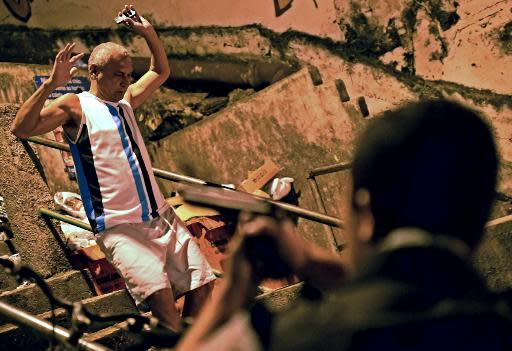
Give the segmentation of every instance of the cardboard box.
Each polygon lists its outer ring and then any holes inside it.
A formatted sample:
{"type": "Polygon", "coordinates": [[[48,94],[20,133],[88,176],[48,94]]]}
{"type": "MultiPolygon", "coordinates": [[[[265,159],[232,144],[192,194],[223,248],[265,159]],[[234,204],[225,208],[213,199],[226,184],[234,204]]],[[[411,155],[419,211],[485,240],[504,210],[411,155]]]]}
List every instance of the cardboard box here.
{"type": "Polygon", "coordinates": [[[255,191],[260,189],[283,169],[277,165],[272,161],[270,159],[266,159],[263,165],[254,171],[249,173],[247,179],[243,181],[240,185],[240,189],[246,192],[251,193],[255,191]]]}

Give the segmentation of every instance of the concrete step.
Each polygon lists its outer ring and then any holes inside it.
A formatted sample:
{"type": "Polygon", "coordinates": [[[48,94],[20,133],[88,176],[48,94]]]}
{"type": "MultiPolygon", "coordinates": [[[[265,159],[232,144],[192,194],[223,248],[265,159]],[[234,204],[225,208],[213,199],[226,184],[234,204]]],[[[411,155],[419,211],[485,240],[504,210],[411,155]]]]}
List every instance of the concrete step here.
{"type": "Polygon", "coordinates": [[[256,299],[257,300],[264,303],[265,305],[270,311],[277,312],[285,310],[296,300],[299,295],[302,288],[303,284],[302,282],[298,283],[281,288],[259,295],[256,299]]]}
{"type": "Polygon", "coordinates": [[[486,226],[486,231],[473,257],[473,261],[476,268],[486,279],[487,283],[491,290],[496,291],[503,291],[512,289],[512,257],[510,254],[512,247],[512,214],[489,221],[486,226]]]}
{"type": "MultiPolygon", "coordinates": [[[[2,300],[11,303],[15,303],[17,307],[25,309],[34,314],[41,320],[53,321],[56,325],[66,328],[71,326],[70,317],[63,308],[55,309],[52,313],[49,309],[41,313],[34,312],[45,308],[41,301],[45,302],[46,298],[37,287],[32,284],[27,287],[2,294],[2,300]]],[[[101,344],[114,350],[123,349],[127,347],[140,344],[142,340],[138,335],[128,331],[126,322],[96,324],[95,322],[84,336],[84,340],[101,344]]],[[[50,341],[33,330],[11,324],[0,325],[0,341],[1,349],[10,350],[45,351],[50,345],[50,341]]],[[[130,313],[139,313],[126,289],[105,295],[86,298],[82,302],[90,312],[97,314],[102,313],[112,315],[130,313]]],[[[88,290],[80,272],[73,271],[48,280],[49,284],[57,295],[73,301],[81,300],[79,291],[88,290]],[[73,290],[68,286],[73,285],[73,290]],[[82,288],[76,288],[82,284],[82,288]]],[[[285,309],[297,298],[303,283],[299,283],[258,295],[257,299],[264,302],[271,311],[280,311],[285,309]]]]}
{"type": "MultiPolygon", "coordinates": [[[[80,271],[70,271],[58,274],[46,280],[54,295],[71,302],[78,301],[93,297],[94,295],[83,275],[80,271]]],[[[34,284],[29,284],[27,286],[7,291],[0,294],[0,300],[32,314],[40,314],[53,308],[41,289],[34,284]]],[[[0,325],[7,322],[0,315],[0,325]]]]}
{"type": "MultiPolygon", "coordinates": [[[[36,332],[25,327],[19,327],[13,324],[6,324],[0,327],[0,344],[4,350],[28,350],[33,351],[42,350],[46,350],[50,344],[49,340],[40,335],[36,332]]],[[[82,301],[87,310],[95,314],[103,314],[114,315],[130,313],[138,314],[139,312],[125,289],[108,294],[89,298],[82,301]]],[[[53,320],[55,324],[65,328],[70,328],[71,324],[71,319],[64,309],[59,308],[52,311],[48,311],[37,315],[37,318],[49,321],[53,320]]],[[[109,330],[113,322],[107,323],[101,323],[94,322],[88,333],[95,333],[102,330],[109,330]]],[[[109,333],[102,333],[106,335],[109,333]]]]}
{"type": "MultiPolygon", "coordinates": [[[[90,342],[95,342],[116,350],[124,349],[128,346],[132,346],[138,344],[142,341],[140,337],[135,334],[128,331],[126,322],[121,322],[87,335],[84,339],[90,342]]],[[[303,283],[296,284],[274,290],[270,292],[261,294],[257,298],[257,300],[262,301],[269,310],[276,312],[282,311],[288,308],[290,304],[297,298],[303,285],[303,283]]],[[[145,316],[150,316],[150,313],[146,313],[145,316]]]]}
{"type": "MultiPolygon", "coordinates": [[[[135,334],[127,330],[128,324],[125,320],[124,322],[117,323],[105,328],[89,334],[84,337],[84,340],[97,343],[105,346],[114,350],[121,350],[134,345],[141,343],[141,339],[135,334]]],[[[142,315],[149,317],[151,316],[151,312],[149,312],[142,315]]]]}

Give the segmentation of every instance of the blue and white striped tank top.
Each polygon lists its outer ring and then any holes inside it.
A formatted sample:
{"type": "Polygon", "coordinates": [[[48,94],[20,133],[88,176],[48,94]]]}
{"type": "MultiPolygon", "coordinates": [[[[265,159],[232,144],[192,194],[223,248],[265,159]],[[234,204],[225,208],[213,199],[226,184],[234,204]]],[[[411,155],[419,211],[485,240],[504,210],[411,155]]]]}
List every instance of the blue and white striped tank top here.
{"type": "Polygon", "coordinates": [[[86,213],[93,230],[98,233],[121,223],[139,223],[157,217],[169,207],[157,185],[145,145],[136,123],[132,108],[127,101],[122,100],[117,103],[104,101],[88,92],[78,94],[82,110],[82,118],[76,140],[72,141],[66,134],[75,165],[80,192],[86,213]]]}

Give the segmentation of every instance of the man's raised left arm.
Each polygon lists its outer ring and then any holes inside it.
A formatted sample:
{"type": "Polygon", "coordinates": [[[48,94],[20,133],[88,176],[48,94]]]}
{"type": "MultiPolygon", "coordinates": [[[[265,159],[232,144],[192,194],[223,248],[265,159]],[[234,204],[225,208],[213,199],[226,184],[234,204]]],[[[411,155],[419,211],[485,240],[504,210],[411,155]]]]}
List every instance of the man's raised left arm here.
{"type": "MultiPolygon", "coordinates": [[[[131,105],[134,110],[139,106],[157,89],[166,81],[170,74],[170,70],[166,53],[164,48],[153,26],[143,17],[137,14],[134,18],[127,18],[124,23],[136,33],[142,36],[145,40],[151,52],[151,62],[149,70],[138,80],[129,87],[124,97],[131,105]]],[[[126,6],[120,14],[127,14],[130,10],[135,11],[133,5],[126,6]]]]}

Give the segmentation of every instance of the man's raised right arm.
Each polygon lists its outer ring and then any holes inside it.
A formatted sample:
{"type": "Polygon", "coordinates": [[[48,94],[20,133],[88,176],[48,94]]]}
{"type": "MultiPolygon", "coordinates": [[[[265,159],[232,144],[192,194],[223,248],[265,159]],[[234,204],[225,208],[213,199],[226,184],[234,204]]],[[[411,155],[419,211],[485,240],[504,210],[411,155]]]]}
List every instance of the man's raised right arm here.
{"type": "Polygon", "coordinates": [[[66,84],[71,78],[77,69],[74,65],[77,60],[81,58],[84,54],[80,54],[70,57],[74,44],[68,43],[56,56],[54,66],[50,76],[36,91],[29,99],[22,104],[11,126],[11,132],[18,137],[23,138],[43,134],[69,122],[71,118],[72,107],[77,98],[72,94],[66,94],[52,102],[48,107],[44,108],[44,104],[50,93],[58,87],[66,84]]]}

